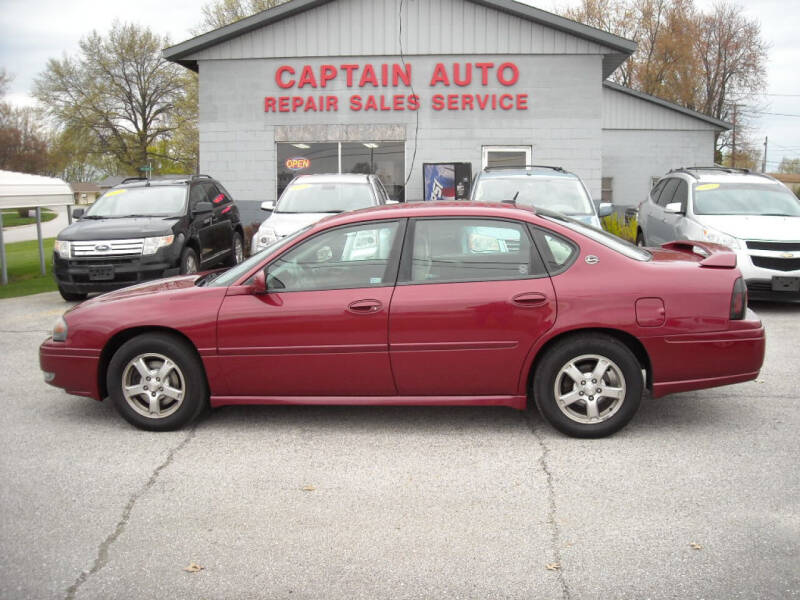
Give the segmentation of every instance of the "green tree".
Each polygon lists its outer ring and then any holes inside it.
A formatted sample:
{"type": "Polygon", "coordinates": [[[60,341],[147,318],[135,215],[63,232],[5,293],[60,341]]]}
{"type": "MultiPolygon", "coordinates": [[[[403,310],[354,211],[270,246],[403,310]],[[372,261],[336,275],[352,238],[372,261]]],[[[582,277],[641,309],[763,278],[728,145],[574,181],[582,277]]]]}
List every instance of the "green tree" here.
{"type": "Polygon", "coordinates": [[[47,174],[48,160],[48,145],[46,137],[46,130],[41,126],[42,120],[34,107],[15,107],[4,99],[13,78],[3,67],[0,71],[0,169],[36,174],[47,174]]]}
{"type": "Polygon", "coordinates": [[[169,45],[169,40],[137,25],[116,22],[105,36],[95,31],[81,39],[79,56],[49,60],[46,69],[35,81],[33,93],[64,132],[69,130],[71,139],[85,142],[87,152],[102,162],[110,157],[117,166],[115,170],[125,173],[136,173],[138,168],[156,159],[171,161],[190,160],[187,153],[179,158],[174,152],[157,153],[153,149],[183,134],[179,129],[190,122],[180,116],[180,107],[186,101],[188,80],[184,68],[163,59],[161,49],[169,45]]]}

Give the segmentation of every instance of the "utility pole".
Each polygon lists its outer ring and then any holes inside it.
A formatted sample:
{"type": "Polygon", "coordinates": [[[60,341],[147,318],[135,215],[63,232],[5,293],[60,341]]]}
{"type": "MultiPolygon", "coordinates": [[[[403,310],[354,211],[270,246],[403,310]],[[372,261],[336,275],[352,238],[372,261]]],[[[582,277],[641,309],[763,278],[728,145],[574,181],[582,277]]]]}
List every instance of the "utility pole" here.
{"type": "Polygon", "coordinates": [[[767,158],[768,140],[768,136],[765,136],[764,147],[764,149],[762,161],[762,173],[766,173],[767,169],[766,164],[767,166],[767,158]]]}
{"type": "Polygon", "coordinates": [[[733,105],[733,122],[732,141],[732,145],[731,166],[735,168],[736,164],[736,144],[737,114],[737,105],[735,102],[733,105]]]}

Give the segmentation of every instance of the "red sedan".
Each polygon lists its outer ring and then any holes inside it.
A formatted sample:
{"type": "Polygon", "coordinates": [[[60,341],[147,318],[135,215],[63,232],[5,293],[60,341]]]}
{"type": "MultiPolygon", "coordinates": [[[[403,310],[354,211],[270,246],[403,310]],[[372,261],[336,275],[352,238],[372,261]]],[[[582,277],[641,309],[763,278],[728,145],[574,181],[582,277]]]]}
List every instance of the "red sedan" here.
{"type": "Polygon", "coordinates": [[[396,205],[336,215],[295,233],[228,271],[171,278],[105,294],[74,307],[57,322],[53,335],[40,346],[40,363],[48,382],[70,393],[100,400],[110,396],[121,415],[135,426],[152,430],[171,430],[189,423],[207,406],[246,404],[495,405],[524,409],[532,401],[552,426],[572,436],[597,437],[611,434],[632,420],[646,386],[654,397],[756,379],[764,357],[765,333],[759,318],[747,308],[746,290],[733,253],[723,246],[698,242],[673,242],[658,249],[643,249],[559,215],[499,204],[438,203],[396,205]]]}

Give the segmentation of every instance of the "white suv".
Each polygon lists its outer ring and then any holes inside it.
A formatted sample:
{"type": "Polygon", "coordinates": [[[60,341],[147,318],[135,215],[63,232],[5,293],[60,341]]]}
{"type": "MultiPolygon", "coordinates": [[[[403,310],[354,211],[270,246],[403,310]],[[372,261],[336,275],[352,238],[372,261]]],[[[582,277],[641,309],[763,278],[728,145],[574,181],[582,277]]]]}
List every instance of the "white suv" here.
{"type": "Polygon", "coordinates": [[[267,201],[260,204],[263,210],[272,212],[253,237],[251,247],[251,255],[304,227],[314,223],[331,214],[392,203],[381,181],[375,174],[313,174],[295,177],[283,192],[277,203],[267,201]]]}
{"type": "Polygon", "coordinates": [[[746,281],[750,297],[755,299],[800,300],[800,200],[785,186],[770,176],[745,170],[720,167],[689,167],[671,171],[654,186],[648,197],[639,207],[637,244],[654,246],[676,240],[703,240],[726,245],[736,252],[738,266],[746,281]]]}

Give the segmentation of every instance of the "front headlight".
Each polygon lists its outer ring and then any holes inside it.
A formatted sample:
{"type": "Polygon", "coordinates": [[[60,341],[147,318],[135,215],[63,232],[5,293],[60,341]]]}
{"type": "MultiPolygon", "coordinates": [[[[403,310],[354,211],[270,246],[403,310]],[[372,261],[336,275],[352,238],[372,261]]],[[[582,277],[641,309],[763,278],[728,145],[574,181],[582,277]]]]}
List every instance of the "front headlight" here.
{"type": "Polygon", "coordinates": [[[742,247],[738,239],[732,236],[708,227],[703,227],[702,235],[704,240],[715,243],[727,246],[732,249],[738,249],[742,247]]]}
{"type": "Polygon", "coordinates": [[[70,259],[70,242],[68,241],[55,239],[54,244],[54,252],[59,255],[63,259],[70,259]]]}
{"type": "Polygon", "coordinates": [[[53,341],[57,341],[62,342],[66,341],[68,333],[68,328],[65,319],[61,315],[57,320],[53,327],[52,337],[53,341]]]}
{"type": "Polygon", "coordinates": [[[253,253],[257,252],[278,241],[278,236],[275,230],[271,227],[261,227],[256,235],[255,248],[253,253]]]}
{"type": "Polygon", "coordinates": [[[175,237],[173,234],[168,236],[154,237],[144,238],[144,243],[142,253],[144,255],[151,255],[156,253],[160,248],[168,246],[173,243],[175,237]]]}

